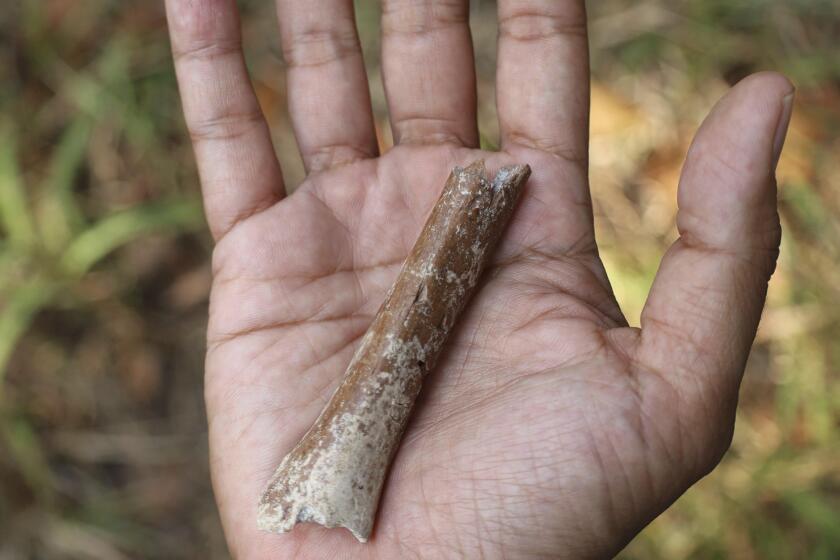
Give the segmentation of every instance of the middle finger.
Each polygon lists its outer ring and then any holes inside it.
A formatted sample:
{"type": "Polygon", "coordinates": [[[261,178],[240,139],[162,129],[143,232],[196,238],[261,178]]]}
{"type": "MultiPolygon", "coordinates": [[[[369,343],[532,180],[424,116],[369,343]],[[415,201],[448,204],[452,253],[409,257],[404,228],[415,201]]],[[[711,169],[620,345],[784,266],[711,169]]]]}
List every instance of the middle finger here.
{"type": "Polygon", "coordinates": [[[453,144],[478,148],[479,139],[476,120],[476,83],[472,41],[469,26],[469,0],[383,0],[382,30],[383,37],[382,52],[383,76],[395,142],[419,144],[453,144]]]}

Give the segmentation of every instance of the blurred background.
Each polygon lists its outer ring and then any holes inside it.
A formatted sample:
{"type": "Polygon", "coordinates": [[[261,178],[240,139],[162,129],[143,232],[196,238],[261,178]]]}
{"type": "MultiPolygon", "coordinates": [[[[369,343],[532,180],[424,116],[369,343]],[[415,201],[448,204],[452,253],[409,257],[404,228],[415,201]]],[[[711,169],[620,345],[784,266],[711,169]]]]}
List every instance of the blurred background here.
{"type": "MultiPolygon", "coordinates": [[[[211,245],[202,217],[195,167],[182,122],[161,1],[79,0],[15,0],[0,9],[0,560],[25,559],[228,558],[209,484],[202,392],[203,356],[211,245]]],[[[840,559],[840,91],[840,4],[835,0],[602,0],[590,3],[593,85],[591,173],[599,241],[618,299],[635,325],[660,257],[674,237],[675,193],[680,167],[694,130],[717,98],[748,72],[781,69],[798,84],[798,97],[788,143],[779,168],[781,214],[785,233],[779,265],[745,379],[733,446],[720,467],[644,531],[621,556],[626,559],[721,558],[758,559],[840,559]]],[[[291,186],[303,177],[286,113],[282,69],[270,0],[241,0],[247,55],[261,103],[274,127],[276,147],[291,186]]],[[[495,40],[494,2],[472,0],[483,142],[491,148],[498,137],[492,96],[495,40]]],[[[379,73],[377,1],[360,0],[357,9],[383,149],[391,142],[379,73]]]]}

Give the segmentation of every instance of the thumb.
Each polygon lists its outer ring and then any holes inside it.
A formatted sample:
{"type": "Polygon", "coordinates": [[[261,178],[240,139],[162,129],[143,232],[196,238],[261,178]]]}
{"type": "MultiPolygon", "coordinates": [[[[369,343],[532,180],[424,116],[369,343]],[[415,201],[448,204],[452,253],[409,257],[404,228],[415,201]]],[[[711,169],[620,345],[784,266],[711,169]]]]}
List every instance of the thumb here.
{"type": "Polygon", "coordinates": [[[767,283],[775,267],[781,235],[776,199],[775,167],[783,144],[791,114],[794,91],[790,82],[779,74],[765,73],[751,76],[737,85],[719,102],[700,129],[687,156],[679,186],[677,224],[680,235],[662,261],[641,317],[642,330],[635,358],[644,367],[667,378],[681,399],[680,410],[694,423],[710,428],[698,443],[697,460],[702,462],[701,470],[715,465],[730,442],[738,388],[765,300],[767,283]],[[709,458],[711,449],[718,452],[709,458]]]}

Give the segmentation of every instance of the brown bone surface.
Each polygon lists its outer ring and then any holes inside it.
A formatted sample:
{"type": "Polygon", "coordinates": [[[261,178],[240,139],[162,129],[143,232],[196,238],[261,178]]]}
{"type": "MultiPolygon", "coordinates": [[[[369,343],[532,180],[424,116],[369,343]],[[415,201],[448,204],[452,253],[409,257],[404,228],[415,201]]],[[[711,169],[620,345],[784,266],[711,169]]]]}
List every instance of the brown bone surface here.
{"type": "Polygon", "coordinates": [[[483,160],[464,168],[455,168],[412,250],[347,369],[345,377],[312,427],[279,465],[260,501],[258,523],[262,530],[289,532],[297,522],[314,522],[327,527],[346,527],[359,541],[366,542],[371,532],[382,487],[425,375],[432,369],[446,338],[473,291],[483,269],[506,226],[531,170],[526,164],[502,168],[491,182],[486,178],[483,160]]]}

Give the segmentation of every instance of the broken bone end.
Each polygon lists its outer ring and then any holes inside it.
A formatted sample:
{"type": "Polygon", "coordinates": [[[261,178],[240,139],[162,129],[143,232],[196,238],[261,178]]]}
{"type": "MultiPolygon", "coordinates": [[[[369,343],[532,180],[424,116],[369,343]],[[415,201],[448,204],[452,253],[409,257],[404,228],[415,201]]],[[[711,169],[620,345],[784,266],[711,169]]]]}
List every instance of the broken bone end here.
{"type": "Polygon", "coordinates": [[[500,168],[492,180],[492,186],[494,191],[498,191],[504,188],[518,188],[520,184],[527,180],[531,173],[531,169],[529,165],[525,164],[516,164],[500,168]]]}
{"type": "Polygon", "coordinates": [[[325,515],[317,509],[306,505],[298,505],[285,511],[283,507],[264,500],[259,505],[257,520],[258,528],[263,531],[275,533],[289,533],[298,523],[311,522],[327,528],[346,528],[360,543],[366,543],[370,537],[371,527],[364,527],[357,523],[348,522],[336,520],[334,517],[325,515]]]}
{"type": "Polygon", "coordinates": [[[496,192],[503,188],[517,188],[530,176],[531,170],[530,166],[526,164],[516,164],[500,167],[494,176],[490,177],[483,159],[479,159],[464,167],[457,166],[453,170],[454,175],[465,179],[476,178],[480,181],[489,186],[496,192]]]}

